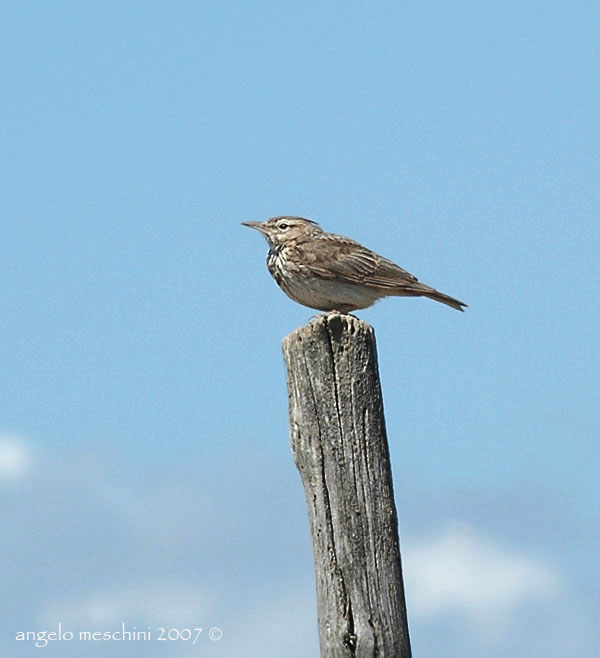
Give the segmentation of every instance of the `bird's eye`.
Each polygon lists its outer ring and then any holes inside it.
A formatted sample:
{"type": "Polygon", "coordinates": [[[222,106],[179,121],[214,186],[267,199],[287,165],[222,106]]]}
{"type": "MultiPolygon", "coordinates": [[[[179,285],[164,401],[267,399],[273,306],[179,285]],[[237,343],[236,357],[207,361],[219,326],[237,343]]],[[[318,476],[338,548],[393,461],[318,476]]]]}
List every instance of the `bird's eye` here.
{"type": "Polygon", "coordinates": [[[279,224],[278,227],[281,230],[285,230],[289,228],[289,224],[283,222],[279,224]]]}

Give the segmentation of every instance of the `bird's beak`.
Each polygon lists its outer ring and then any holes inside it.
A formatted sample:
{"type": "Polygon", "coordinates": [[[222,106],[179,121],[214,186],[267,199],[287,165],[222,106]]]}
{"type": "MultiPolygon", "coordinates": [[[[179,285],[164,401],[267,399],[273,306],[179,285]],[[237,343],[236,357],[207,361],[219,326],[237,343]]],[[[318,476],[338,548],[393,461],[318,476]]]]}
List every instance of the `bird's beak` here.
{"type": "Polygon", "coordinates": [[[255,229],[264,234],[266,234],[266,233],[263,226],[263,222],[251,221],[244,221],[246,222],[242,222],[242,225],[255,229]]]}

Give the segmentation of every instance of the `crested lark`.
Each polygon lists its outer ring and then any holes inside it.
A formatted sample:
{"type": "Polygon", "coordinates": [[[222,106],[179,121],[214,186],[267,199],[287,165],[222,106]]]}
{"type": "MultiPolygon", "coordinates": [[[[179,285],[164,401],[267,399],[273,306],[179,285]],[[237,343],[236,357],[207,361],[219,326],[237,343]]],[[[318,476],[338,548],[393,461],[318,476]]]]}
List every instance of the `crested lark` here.
{"type": "Polygon", "coordinates": [[[344,313],[368,307],[380,298],[388,296],[425,296],[461,311],[466,304],[418,281],[416,277],[392,262],[346,237],[324,232],[314,221],[298,217],[278,216],[263,222],[243,222],[243,225],[253,228],[262,233],[268,242],[267,267],[278,284],[289,297],[302,305],[322,311],[338,311],[344,313]]]}

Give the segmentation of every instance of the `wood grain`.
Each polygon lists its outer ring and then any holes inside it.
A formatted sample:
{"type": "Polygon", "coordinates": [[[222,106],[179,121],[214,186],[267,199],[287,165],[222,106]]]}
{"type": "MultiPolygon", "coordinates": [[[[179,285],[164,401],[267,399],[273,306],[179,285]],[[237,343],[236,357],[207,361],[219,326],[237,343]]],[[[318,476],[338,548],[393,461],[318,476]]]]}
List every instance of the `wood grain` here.
{"type": "Polygon", "coordinates": [[[308,508],[315,564],[321,652],[322,658],[411,658],[403,584],[396,513],[374,334],[371,326],[355,317],[335,312],[320,316],[283,339],[283,349],[288,378],[289,416],[292,452],[304,486],[308,508]]]}

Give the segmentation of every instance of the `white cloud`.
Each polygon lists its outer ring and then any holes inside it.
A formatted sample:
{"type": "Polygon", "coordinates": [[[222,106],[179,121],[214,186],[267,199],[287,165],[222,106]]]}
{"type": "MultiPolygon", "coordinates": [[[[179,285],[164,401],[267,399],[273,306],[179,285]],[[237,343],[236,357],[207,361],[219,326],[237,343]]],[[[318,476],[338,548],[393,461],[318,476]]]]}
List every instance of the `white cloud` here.
{"type": "MultiPolygon", "coordinates": [[[[314,583],[306,527],[289,524],[272,535],[278,542],[265,542],[264,529],[272,517],[281,518],[297,501],[276,496],[280,483],[254,475],[223,478],[209,469],[177,470],[160,467],[149,473],[147,465],[113,469],[112,464],[125,463],[112,455],[45,453],[44,465],[25,492],[14,490],[10,505],[3,507],[4,526],[10,534],[11,568],[4,570],[2,583],[7,603],[1,608],[4,637],[15,629],[55,629],[59,620],[66,629],[113,631],[123,623],[136,627],[221,627],[223,642],[200,638],[215,656],[299,657],[319,653],[314,583]]],[[[542,658],[591,655],[599,636],[589,599],[567,569],[559,575],[553,565],[524,550],[502,544],[465,524],[452,524],[418,537],[403,536],[402,550],[411,636],[420,656],[451,655],[542,658]]],[[[0,435],[0,480],[23,477],[41,448],[16,437],[0,435]]],[[[94,650],[78,644],[66,656],[89,656],[94,650]]],[[[177,657],[198,656],[198,646],[181,647],[177,657]]],[[[118,647],[124,658],[138,653],[133,643],[118,647]]],[[[13,646],[7,639],[0,646],[2,656],[13,646]]],[[[300,500],[295,513],[304,515],[304,501],[300,500]]]]}
{"type": "Polygon", "coordinates": [[[317,617],[315,588],[312,578],[305,582],[298,584],[286,583],[284,587],[271,587],[260,608],[251,609],[241,618],[226,623],[223,630],[227,633],[227,639],[230,644],[230,656],[261,656],[261,658],[278,658],[282,656],[289,658],[296,658],[319,655],[319,634],[317,617]],[[231,633],[228,626],[235,623],[231,633]]]}
{"type": "Polygon", "coordinates": [[[541,560],[499,545],[475,531],[466,524],[451,524],[437,534],[417,541],[406,542],[403,548],[406,581],[411,613],[418,618],[431,619],[444,614],[461,614],[476,624],[482,633],[495,632],[513,621],[518,607],[525,603],[546,601],[559,595],[560,579],[555,569],[541,560]]]}
{"type": "Polygon", "coordinates": [[[197,625],[207,613],[207,599],[196,591],[183,587],[154,585],[149,587],[127,587],[120,589],[82,593],[74,597],[53,602],[44,606],[38,618],[42,626],[51,626],[59,621],[66,626],[91,628],[94,624],[104,631],[104,626],[117,625],[123,623],[138,623],[139,628],[146,626],[171,625],[182,627],[186,625],[197,625]]]}
{"type": "Polygon", "coordinates": [[[14,482],[20,480],[27,472],[31,466],[32,458],[31,451],[29,447],[22,438],[15,436],[4,434],[0,434],[0,482],[14,482]]]}

